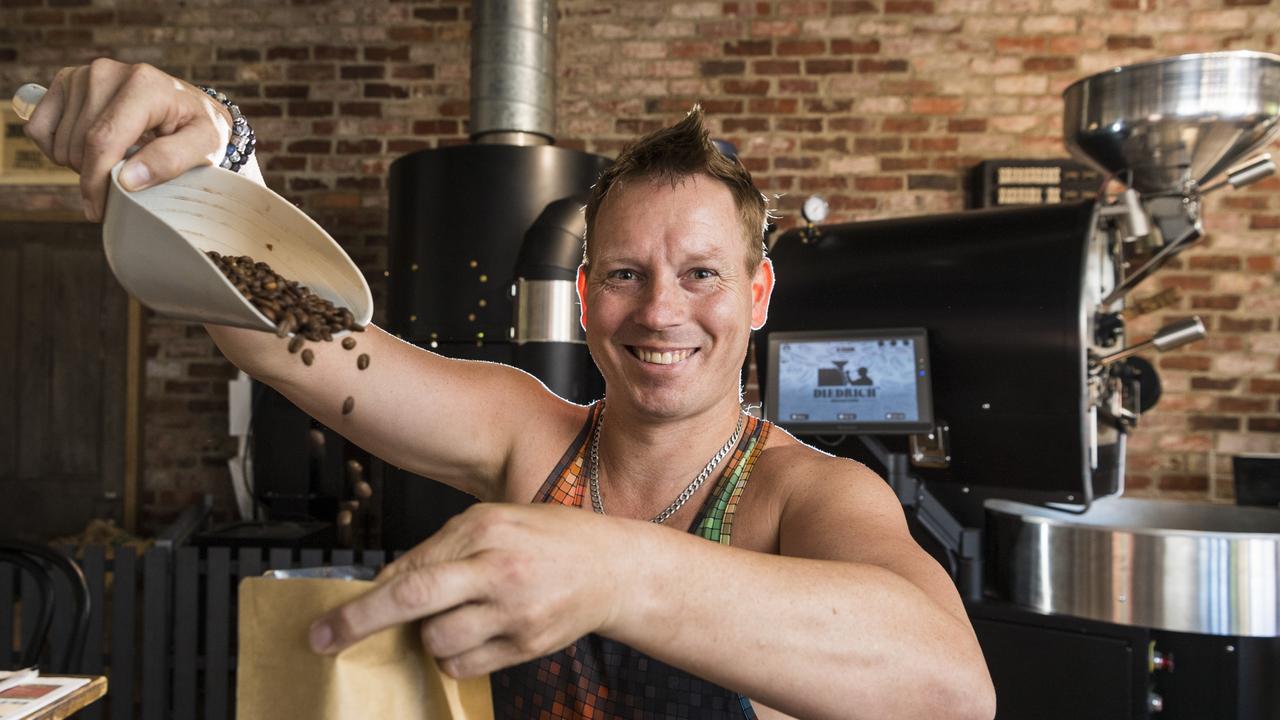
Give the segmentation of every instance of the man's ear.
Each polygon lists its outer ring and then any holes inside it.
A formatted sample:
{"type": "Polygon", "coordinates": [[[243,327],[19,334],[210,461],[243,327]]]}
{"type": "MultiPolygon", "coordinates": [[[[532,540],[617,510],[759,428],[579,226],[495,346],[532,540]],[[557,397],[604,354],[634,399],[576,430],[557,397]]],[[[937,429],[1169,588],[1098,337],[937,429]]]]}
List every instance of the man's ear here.
{"type": "Polygon", "coordinates": [[[586,329],[587,297],[587,269],[585,264],[580,264],[577,271],[576,287],[580,306],[580,324],[585,332],[586,329]]]}
{"type": "Polygon", "coordinates": [[[765,257],[757,268],[752,281],[752,330],[758,330],[764,326],[767,320],[768,308],[775,281],[771,260],[765,257]]]}

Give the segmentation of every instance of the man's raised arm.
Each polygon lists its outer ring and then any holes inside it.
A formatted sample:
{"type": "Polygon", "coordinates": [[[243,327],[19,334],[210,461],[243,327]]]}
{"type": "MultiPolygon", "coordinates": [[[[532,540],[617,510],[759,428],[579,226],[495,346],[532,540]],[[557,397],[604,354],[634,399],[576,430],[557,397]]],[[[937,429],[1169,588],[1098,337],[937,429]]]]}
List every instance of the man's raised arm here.
{"type": "MultiPolygon", "coordinates": [[[[356,334],[359,352],[346,351],[336,343],[311,343],[315,363],[308,367],[287,350],[287,341],[269,333],[207,325],[217,345],[234,364],[278,390],[309,414],[391,464],[440,480],[487,500],[498,497],[507,467],[548,428],[559,427],[550,417],[570,417],[577,408],[556,398],[535,379],[508,366],[446,359],[399,341],[374,327],[356,334]],[[371,357],[367,370],[355,366],[360,353],[371,357]],[[354,406],[344,415],[343,404],[349,396],[354,406]]],[[[60,70],[24,127],[26,133],[52,161],[79,172],[85,217],[98,223],[103,217],[111,167],[122,160],[131,146],[143,145],[122,167],[120,183],[131,192],[170,180],[194,167],[218,163],[225,153],[232,123],[229,111],[199,89],[152,66],[99,58],[89,64],[60,70]]],[[[262,183],[254,156],[240,172],[262,183]]]]}
{"type": "Polygon", "coordinates": [[[370,324],[364,333],[351,333],[358,345],[348,352],[338,341],[305,344],[315,357],[309,367],[287,349],[288,342],[269,333],[207,324],[206,328],[226,357],[247,373],[279,391],[302,410],[371,453],[396,466],[441,481],[483,499],[497,499],[518,440],[549,426],[531,419],[572,412],[574,407],[552,395],[537,379],[507,365],[445,358],[407,343],[370,324]],[[359,354],[370,356],[366,370],[356,365],[359,354]],[[349,414],[342,412],[348,397],[353,400],[349,414]]]}

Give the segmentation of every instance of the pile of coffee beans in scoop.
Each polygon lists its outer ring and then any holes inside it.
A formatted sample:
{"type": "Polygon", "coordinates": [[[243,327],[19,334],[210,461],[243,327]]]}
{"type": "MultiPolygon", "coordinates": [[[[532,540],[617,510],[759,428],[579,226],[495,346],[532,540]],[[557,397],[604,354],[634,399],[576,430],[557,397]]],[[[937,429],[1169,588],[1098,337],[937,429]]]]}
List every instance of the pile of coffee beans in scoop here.
{"type": "MultiPolygon", "coordinates": [[[[207,255],[242,295],[276,326],[276,335],[282,338],[294,335],[288,345],[289,353],[299,354],[304,364],[310,366],[314,361],[314,351],[304,348],[305,342],[332,342],[334,333],[348,330],[362,333],[366,328],[356,322],[349,308],[336,306],[295,281],[288,280],[272,270],[268,264],[248,256],[221,255],[215,251],[207,251],[207,255]]],[[[358,356],[356,364],[359,370],[365,370],[369,364],[369,356],[363,353],[358,356]]],[[[357,346],[356,340],[349,336],[340,343],[348,352],[357,346]]],[[[354,407],[354,398],[347,397],[342,408],[343,415],[349,414],[354,407]]]]}

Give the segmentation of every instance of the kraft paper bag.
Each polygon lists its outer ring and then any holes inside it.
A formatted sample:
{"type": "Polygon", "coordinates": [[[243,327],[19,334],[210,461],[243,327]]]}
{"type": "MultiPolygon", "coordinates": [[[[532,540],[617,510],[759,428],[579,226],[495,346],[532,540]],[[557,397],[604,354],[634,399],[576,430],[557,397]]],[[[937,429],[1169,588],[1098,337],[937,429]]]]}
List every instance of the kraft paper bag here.
{"type": "Polygon", "coordinates": [[[426,720],[492,720],[494,716],[488,676],[460,681],[441,673],[434,659],[424,652],[414,622],[384,630],[334,655],[319,655],[311,651],[307,640],[310,623],[324,613],[369,591],[376,583],[353,580],[254,577],[244,579],[239,586],[239,643],[237,681],[237,720],[407,718],[426,720]]]}

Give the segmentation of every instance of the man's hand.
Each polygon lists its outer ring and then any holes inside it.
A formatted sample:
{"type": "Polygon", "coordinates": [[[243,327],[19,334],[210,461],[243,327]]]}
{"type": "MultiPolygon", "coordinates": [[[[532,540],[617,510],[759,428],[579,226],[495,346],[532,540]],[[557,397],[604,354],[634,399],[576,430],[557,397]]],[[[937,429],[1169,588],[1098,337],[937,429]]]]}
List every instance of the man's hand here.
{"type": "Polygon", "coordinates": [[[380,630],[401,623],[422,619],[420,633],[426,651],[439,659],[442,670],[454,677],[476,676],[548,654],[589,633],[605,630],[619,613],[621,575],[630,571],[619,559],[635,553],[627,539],[634,521],[617,520],[562,506],[481,503],[451,520],[438,533],[387,567],[379,577],[380,585],[369,593],[315,621],[311,629],[311,645],[318,652],[335,653],[380,630]]]}
{"type": "Polygon", "coordinates": [[[127,190],[139,190],[171,179],[191,168],[221,162],[230,133],[230,114],[222,106],[191,85],[146,64],[131,65],[100,57],[88,65],[62,68],[55,76],[47,93],[33,111],[24,131],[52,161],[78,171],[85,215],[90,221],[102,220],[111,168],[122,159],[130,146],[146,143],[121,170],[120,181],[127,190]]]}

